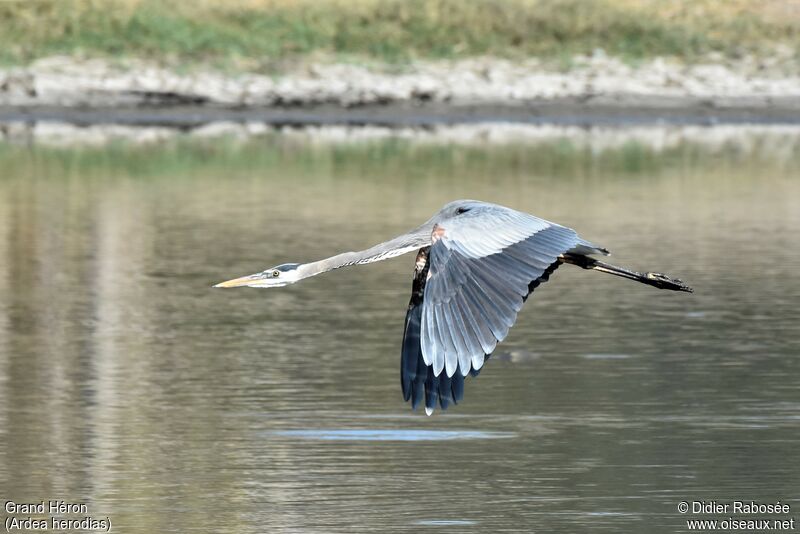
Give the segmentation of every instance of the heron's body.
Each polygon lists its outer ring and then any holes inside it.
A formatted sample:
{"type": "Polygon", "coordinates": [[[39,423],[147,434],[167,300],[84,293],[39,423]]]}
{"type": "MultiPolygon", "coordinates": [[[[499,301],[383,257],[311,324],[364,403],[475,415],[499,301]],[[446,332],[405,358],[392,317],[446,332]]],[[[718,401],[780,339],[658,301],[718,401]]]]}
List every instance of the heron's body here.
{"type": "Polygon", "coordinates": [[[590,256],[609,254],[606,250],[579,237],[574,230],[503,206],[472,200],[460,200],[448,204],[424,224],[405,234],[361,252],[349,252],[307,264],[284,264],[256,274],[221,283],[218,287],[278,287],[338,268],[383,260],[417,250],[411,298],[406,317],[401,362],[401,380],[404,398],[415,407],[424,400],[427,413],[431,413],[437,403],[443,408],[462,399],[465,376],[477,374],[498,343],[504,339],[527,297],[563,263],[605,272],[665,289],[692,291],[680,281],[655,273],[642,274],[606,264],[590,256]]]}

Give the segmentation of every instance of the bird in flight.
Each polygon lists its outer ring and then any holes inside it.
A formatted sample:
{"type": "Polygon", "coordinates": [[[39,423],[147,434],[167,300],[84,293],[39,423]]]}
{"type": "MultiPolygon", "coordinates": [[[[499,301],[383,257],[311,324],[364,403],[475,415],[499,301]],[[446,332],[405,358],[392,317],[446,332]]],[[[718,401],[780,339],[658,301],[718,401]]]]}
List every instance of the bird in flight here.
{"type": "Polygon", "coordinates": [[[477,376],[498,343],[506,337],[525,301],[562,263],[617,276],[667,290],[693,292],[683,281],[658,273],[641,273],[608,264],[591,257],[609,255],[608,251],[579,237],[574,230],[507,207],[475,200],[459,200],[448,204],[422,225],[404,234],[360,252],[348,252],[310,263],[285,263],[254,274],[219,283],[213,287],[231,288],[244,286],[260,288],[281,287],[338,268],[377,262],[417,250],[411,297],[406,315],[401,354],[401,382],[404,399],[411,402],[413,409],[423,402],[429,416],[438,404],[444,409],[463,398],[464,382],[467,376],[477,376]]]}

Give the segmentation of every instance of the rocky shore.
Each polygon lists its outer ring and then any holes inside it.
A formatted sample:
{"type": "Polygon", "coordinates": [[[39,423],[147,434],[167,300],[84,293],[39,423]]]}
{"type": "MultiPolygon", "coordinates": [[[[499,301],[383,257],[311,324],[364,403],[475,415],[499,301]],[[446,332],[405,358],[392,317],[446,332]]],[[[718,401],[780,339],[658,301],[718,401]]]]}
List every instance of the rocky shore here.
{"type": "Polygon", "coordinates": [[[320,63],[301,63],[269,75],[254,72],[230,73],[198,68],[181,71],[139,61],[82,60],[69,57],[51,57],[24,67],[0,69],[0,121],[58,120],[75,123],[144,123],[153,125],[194,126],[220,120],[239,122],[250,120],[272,124],[374,124],[390,126],[423,125],[433,117],[435,123],[494,122],[564,122],[564,117],[598,117],[597,122],[628,114],[635,122],[669,120],[692,123],[699,116],[706,122],[800,123],[800,68],[790,51],[767,58],[746,57],[731,63],[715,56],[692,66],[661,58],[634,66],[599,52],[592,55],[572,58],[568,65],[556,66],[533,59],[516,62],[491,58],[417,63],[401,67],[393,66],[320,63]]]}

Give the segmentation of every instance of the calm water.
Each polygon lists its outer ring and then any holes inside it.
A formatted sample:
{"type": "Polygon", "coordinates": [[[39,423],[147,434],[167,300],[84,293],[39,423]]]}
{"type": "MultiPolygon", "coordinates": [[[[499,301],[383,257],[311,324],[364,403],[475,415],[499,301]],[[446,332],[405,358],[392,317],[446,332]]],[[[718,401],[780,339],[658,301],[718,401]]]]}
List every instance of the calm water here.
{"type": "Polygon", "coordinates": [[[148,147],[62,148],[0,146],[0,499],[26,503],[59,499],[87,505],[88,516],[111,519],[112,532],[324,532],[391,531],[686,532],[686,516],[676,511],[679,501],[782,500],[800,521],[800,274],[800,163],[796,142],[776,156],[771,143],[716,148],[686,143],[662,150],[631,143],[601,150],[560,140],[533,145],[424,145],[388,140],[356,144],[327,144],[273,136],[251,141],[175,141],[148,147]],[[417,225],[448,200],[473,197],[509,205],[576,228],[583,236],[611,249],[618,264],[680,276],[696,288],[695,295],[669,293],[565,266],[530,299],[513,330],[479,378],[468,380],[464,403],[431,417],[410,411],[399,394],[399,349],[414,257],[410,255],[370,266],[346,269],[278,290],[211,290],[211,284],[287,261],[305,261],[371,245],[417,225]]]}

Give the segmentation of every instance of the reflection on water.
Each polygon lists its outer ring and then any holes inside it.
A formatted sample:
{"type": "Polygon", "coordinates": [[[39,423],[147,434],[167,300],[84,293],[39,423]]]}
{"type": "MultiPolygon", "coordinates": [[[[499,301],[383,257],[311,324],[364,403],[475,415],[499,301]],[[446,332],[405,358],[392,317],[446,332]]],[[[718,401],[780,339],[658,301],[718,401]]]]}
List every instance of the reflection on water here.
{"type": "Polygon", "coordinates": [[[119,532],[296,531],[415,530],[685,531],[677,505],[682,500],[782,500],[800,508],[797,490],[800,393],[797,386],[800,198],[800,158],[774,158],[756,142],[748,151],[683,143],[659,152],[634,143],[599,151],[562,140],[534,145],[417,145],[391,139],[345,146],[271,136],[242,143],[196,140],[144,147],[73,148],[0,147],[4,171],[0,181],[0,497],[21,502],[61,499],[86,503],[92,515],[108,517],[119,532]],[[577,269],[561,268],[525,307],[514,330],[479,378],[468,380],[464,402],[429,419],[402,403],[398,376],[399,344],[410,285],[412,256],[331,273],[282,290],[212,291],[210,284],[286,261],[303,261],[371,245],[417,225],[447,201],[457,198],[476,198],[507,204],[571,226],[587,238],[611,249],[617,263],[677,275],[696,287],[695,295],[672,294],[577,269]]]}
{"type": "Polygon", "coordinates": [[[421,520],[416,523],[417,525],[426,526],[459,526],[474,525],[477,523],[474,521],[460,520],[421,520]]]}
{"type": "Polygon", "coordinates": [[[516,437],[513,433],[490,432],[459,430],[444,431],[440,430],[406,429],[389,430],[382,429],[314,429],[310,430],[288,430],[271,432],[275,436],[309,439],[357,441],[434,441],[476,439],[495,439],[516,437]]]}

